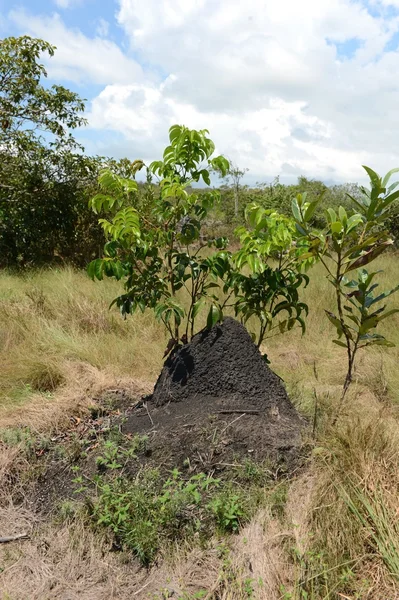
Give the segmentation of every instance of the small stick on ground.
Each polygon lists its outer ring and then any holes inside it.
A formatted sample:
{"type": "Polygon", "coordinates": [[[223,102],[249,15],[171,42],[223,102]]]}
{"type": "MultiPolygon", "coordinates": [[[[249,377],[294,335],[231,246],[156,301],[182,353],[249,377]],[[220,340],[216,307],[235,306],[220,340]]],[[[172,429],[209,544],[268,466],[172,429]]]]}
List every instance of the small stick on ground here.
{"type": "Polygon", "coordinates": [[[242,414],[259,415],[261,411],[257,410],[221,410],[216,413],[217,414],[242,414]]]}
{"type": "Polygon", "coordinates": [[[230,426],[231,426],[237,421],[246,415],[244,414],[246,413],[242,413],[237,417],[224,428],[220,433],[221,436],[230,426]]]}
{"type": "Polygon", "coordinates": [[[0,537],[0,544],[3,543],[7,543],[19,540],[25,540],[29,538],[30,537],[28,534],[24,533],[20,534],[17,534],[12,536],[0,537]]]}
{"type": "Polygon", "coordinates": [[[154,423],[152,418],[148,409],[147,403],[143,403],[143,407],[145,408],[149,418],[152,426],[154,426],[154,423]]]}

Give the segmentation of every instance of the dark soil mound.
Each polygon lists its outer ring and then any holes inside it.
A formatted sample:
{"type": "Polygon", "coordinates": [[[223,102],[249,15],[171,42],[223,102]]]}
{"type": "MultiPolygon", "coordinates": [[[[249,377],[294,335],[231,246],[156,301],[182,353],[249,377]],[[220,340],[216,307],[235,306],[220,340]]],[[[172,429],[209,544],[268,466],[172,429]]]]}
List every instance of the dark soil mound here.
{"type": "Polygon", "coordinates": [[[176,464],[195,455],[210,467],[217,460],[228,461],[243,455],[259,460],[271,455],[290,459],[297,455],[301,442],[301,432],[303,422],[289,400],[281,379],[269,369],[245,328],[232,318],[226,318],[223,323],[196,335],[190,343],[180,348],[167,360],[155,386],[153,395],[144,408],[132,411],[123,427],[124,431],[131,433],[156,431],[151,444],[155,456],[176,464]]]}
{"type": "Polygon", "coordinates": [[[278,412],[280,416],[296,419],[296,413],[290,402],[280,379],[268,367],[244,326],[232,318],[226,318],[222,325],[217,325],[210,330],[205,330],[196,335],[191,342],[178,350],[167,360],[154,389],[153,400],[158,407],[167,403],[180,401],[201,403],[201,397],[224,398],[228,403],[239,401],[242,408],[251,408],[278,412]]]}
{"type": "Polygon", "coordinates": [[[97,470],[96,457],[103,453],[103,440],[114,439],[120,448],[128,448],[137,435],[146,436],[145,450],[126,464],[123,474],[134,477],[142,467],[155,467],[167,478],[174,467],[190,476],[195,473],[205,472],[235,480],[253,462],[260,463],[261,470],[274,478],[300,466],[302,462],[302,444],[301,433],[304,423],[288,399],[283,383],[269,368],[244,327],[233,319],[227,318],[224,323],[196,335],[190,343],[180,348],[167,360],[155,386],[153,397],[139,398],[122,389],[107,390],[102,397],[95,399],[97,409],[84,419],[75,419],[73,429],[55,436],[53,446],[40,459],[40,470],[43,474],[31,498],[44,512],[65,497],[75,497],[73,480],[76,476],[65,457],[69,457],[81,467],[83,473],[91,479],[97,470]],[[65,446],[63,453],[58,450],[60,444],[65,446]],[[261,468],[264,460],[267,464],[266,469],[261,468]]]}

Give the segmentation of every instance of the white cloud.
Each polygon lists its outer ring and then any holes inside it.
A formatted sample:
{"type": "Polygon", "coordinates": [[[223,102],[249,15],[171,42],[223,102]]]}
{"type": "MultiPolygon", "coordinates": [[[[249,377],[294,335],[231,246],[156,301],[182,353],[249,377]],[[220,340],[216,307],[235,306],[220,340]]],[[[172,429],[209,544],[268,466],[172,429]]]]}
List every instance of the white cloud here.
{"type": "Polygon", "coordinates": [[[53,0],[55,5],[60,8],[63,9],[71,8],[71,7],[76,5],[80,3],[83,0],[53,0]]]}
{"type": "Polygon", "coordinates": [[[225,154],[239,164],[250,168],[252,178],[264,176],[270,178],[283,171],[283,176],[294,178],[300,174],[310,174],[314,177],[348,180],[361,174],[359,158],[366,157],[366,153],[356,153],[328,147],[335,132],[330,124],[306,113],[306,105],[302,102],[288,102],[272,97],[268,107],[231,114],[222,114],[218,112],[201,112],[191,104],[183,103],[168,97],[165,93],[166,83],[158,87],[138,86],[108,86],[93,102],[89,119],[92,127],[117,130],[131,140],[130,157],[150,161],[160,157],[161,150],[167,142],[167,130],[174,122],[184,123],[194,128],[208,128],[217,145],[217,151],[225,154]]]}
{"type": "Polygon", "coordinates": [[[92,102],[89,118],[92,128],[117,131],[131,142],[131,154],[150,160],[159,156],[166,141],[168,126],[175,122],[209,129],[219,151],[228,154],[239,166],[248,167],[253,178],[271,177],[280,173],[288,177],[300,174],[332,180],[355,180],[362,177],[362,162],[384,172],[398,164],[396,133],[399,129],[399,81],[396,77],[399,67],[399,51],[385,49],[399,29],[399,0],[287,0],[231,0],[227,3],[214,0],[119,0],[118,22],[128,39],[133,60],[114,43],[106,39],[108,32],[107,23],[99,18],[96,38],[90,40],[77,30],[66,29],[59,16],[35,19],[21,12],[13,12],[13,19],[29,33],[49,39],[59,47],[49,66],[51,76],[104,84],[104,89],[92,102]]]}
{"type": "Polygon", "coordinates": [[[21,10],[10,12],[9,18],[22,30],[34,36],[42,38],[54,44],[57,48],[55,55],[47,64],[49,76],[55,80],[66,79],[78,83],[93,83],[106,85],[110,83],[129,83],[143,79],[142,67],[135,61],[127,57],[114,42],[99,37],[88,38],[77,29],[67,29],[58,14],[48,17],[33,16],[21,10]]]}
{"type": "Polygon", "coordinates": [[[102,18],[99,18],[96,30],[96,33],[101,37],[107,37],[109,32],[109,22],[102,18]]]}
{"type": "Polygon", "coordinates": [[[255,177],[301,173],[330,180],[355,180],[363,177],[362,164],[369,164],[378,170],[387,170],[397,163],[397,131],[399,127],[399,83],[394,76],[399,68],[399,52],[384,52],[386,45],[399,28],[399,18],[390,13],[389,20],[368,11],[365,5],[349,0],[308,0],[304,4],[293,0],[248,0],[244,3],[234,0],[227,4],[208,0],[120,0],[119,22],[129,37],[133,49],[145,62],[161,69],[169,77],[159,86],[142,82],[140,89],[130,86],[108,86],[93,103],[91,122],[93,126],[117,129],[132,141],[132,150],[151,154],[156,148],[160,154],[167,126],[177,121],[192,127],[208,127],[221,152],[229,154],[238,164],[249,167],[255,177]]]}

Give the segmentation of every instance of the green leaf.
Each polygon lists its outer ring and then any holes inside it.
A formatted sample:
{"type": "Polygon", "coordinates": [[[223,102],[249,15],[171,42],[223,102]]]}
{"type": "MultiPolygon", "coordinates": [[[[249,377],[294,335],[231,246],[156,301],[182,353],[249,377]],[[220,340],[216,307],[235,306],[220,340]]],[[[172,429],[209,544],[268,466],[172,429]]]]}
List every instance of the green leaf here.
{"type": "Polygon", "coordinates": [[[105,261],[102,259],[96,259],[89,264],[87,268],[87,271],[90,277],[94,280],[95,278],[99,280],[102,280],[104,275],[104,267],[105,261]]]}
{"type": "Polygon", "coordinates": [[[294,217],[296,221],[300,223],[304,219],[302,219],[298,202],[297,198],[294,198],[292,201],[292,212],[294,217]]]}
{"type": "Polygon", "coordinates": [[[207,328],[209,329],[213,327],[214,325],[220,321],[222,316],[220,310],[217,306],[212,304],[209,311],[207,319],[207,328]]]}
{"type": "Polygon", "coordinates": [[[211,185],[211,181],[210,176],[208,170],[204,169],[200,172],[204,182],[209,186],[211,185]]]}
{"type": "Polygon", "coordinates": [[[162,317],[162,315],[165,311],[167,308],[167,306],[163,303],[159,303],[155,308],[154,312],[156,320],[160,321],[162,317]]]}
{"type": "Polygon", "coordinates": [[[280,333],[284,333],[287,327],[287,325],[288,321],[286,320],[279,322],[278,325],[280,333]]]}
{"type": "Polygon", "coordinates": [[[204,287],[204,290],[207,290],[213,288],[218,288],[220,287],[218,283],[213,282],[209,282],[211,283],[207,283],[204,287]]]}
{"type": "Polygon", "coordinates": [[[117,280],[119,280],[125,275],[125,271],[123,266],[121,262],[117,260],[110,263],[113,275],[117,280]]]}
{"type": "Polygon", "coordinates": [[[205,298],[201,298],[195,302],[193,306],[192,313],[192,318],[195,319],[203,306],[204,306],[205,302],[205,298]]]}
{"type": "Polygon", "coordinates": [[[346,228],[346,226],[348,219],[346,211],[344,207],[343,206],[339,206],[339,218],[344,227],[346,228]]]}
{"type": "Polygon", "coordinates": [[[394,288],[388,291],[381,294],[370,302],[370,306],[383,300],[399,290],[399,285],[394,288]]]}
{"type": "Polygon", "coordinates": [[[357,214],[350,216],[346,224],[346,229],[347,233],[349,233],[356,228],[359,224],[363,223],[363,219],[362,219],[361,215],[357,214]]]}
{"type": "Polygon", "coordinates": [[[342,347],[347,348],[347,344],[340,340],[333,340],[333,343],[342,347]]]}
{"type": "Polygon", "coordinates": [[[303,236],[305,236],[307,235],[307,231],[298,223],[296,223],[295,226],[296,226],[296,230],[303,236]]]}
{"type": "Polygon", "coordinates": [[[256,273],[260,271],[261,267],[261,263],[258,254],[249,254],[247,257],[247,263],[251,269],[253,273],[256,273]]]}
{"type": "Polygon", "coordinates": [[[381,185],[381,181],[379,175],[374,171],[370,168],[364,165],[362,165],[364,169],[367,173],[373,186],[378,187],[378,189],[381,185]]]}
{"type": "Polygon", "coordinates": [[[169,132],[169,136],[170,142],[173,146],[177,141],[180,136],[182,131],[182,127],[179,125],[175,124],[170,127],[169,132]]]}
{"type": "Polygon", "coordinates": [[[395,168],[391,170],[384,176],[384,177],[382,181],[382,187],[385,188],[386,188],[389,181],[392,175],[399,172],[399,168],[395,168]]]}
{"type": "Polygon", "coordinates": [[[331,224],[331,230],[333,234],[340,234],[343,230],[343,226],[341,222],[340,221],[336,221],[332,223],[331,224]]]}
{"type": "Polygon", "coordinates": [[[395,308],[397,309],[392,309],[390,310],[378,317],[378,322],[379,322],[399,312],[399,308],[395,308]]]}
{"type": "Polygon", "coordinates": [[[379,321],[379,320],[378,316],[374,316],[367,318],[361,325],[359,331],[360,334],[362,335],[366,333],[371,329],[376,327],[379,321]]]}
{"type": "Polygon", "coordinates": [[[343,330],[342,325],[340,321],[334,314],[329,311],[325,310],[324,312],[325,312],[328,318],[332,324],[336,327],[339,337],[343,334],[343,330]]]}
{"type": "Polygon", "coordinates": [[[326,212],[328,222],[331,224],[337,221],[337,217],[336,213],[332,208],[328,208],[326,212]]]}
{"type": "Polygon", "coordinates": [[[399,198],[399,190],[395,192],[394,192],[383,199],[380,204],[380,207],[385,209],[386,208],[395,200],[399,198]]]}
{"type": "Polygon", "coordinates": [[[319,203],[320,203],[320,199],[317,199],[317,200],[310,203],[305,212],[304,219],[305,222],[308,222],[313,216],[316,210],[319,203]]]}

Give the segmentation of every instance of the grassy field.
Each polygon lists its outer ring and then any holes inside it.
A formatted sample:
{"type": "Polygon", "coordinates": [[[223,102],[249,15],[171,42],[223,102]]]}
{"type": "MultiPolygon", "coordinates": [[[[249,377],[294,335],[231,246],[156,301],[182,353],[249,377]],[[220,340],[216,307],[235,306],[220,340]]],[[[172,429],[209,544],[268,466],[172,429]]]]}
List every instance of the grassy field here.
{"type": "MultiPolygon", "coordinates": [[[[399,390],[398,348],[363,351],[356,366],[356,377],[339,424],[333,429],[329,421],[337,404],[345,373],[345,351],[331,343],[334,332],[322,309],[332,309],[333,291],[319,266],[315,268],[303,298],[311,307],[305,336],[296,331],[271,339],[265,345],[273,369],[283,378],[294,404],[311,422],[309,463],[281,493],[283,510],[275,514],[267,501],[248,524],[222,552],[219,540],[203,549],[189,545],[176,548],[172,556],[147,573],[132,574],[131,567],[112,553],[104,557],[104,541],[82,525],[52,522],[39,523],[36,516],[11,504],[4,492],[0,509],[0,522],[18,529],[34,524],[36,537],[12,550],[0,547],[0,598],[6,600],[61,598],[142,598],[168,598],[166,589],[182,589],[179,598],[186,600],[202,597],[217,600],[257,598],[266,600],[345,599],[399,600],[399,530],[397,522],[399,490],[399,433],[398,422],[399,390]],[[58,581],[54,594],[45,591],[45,581],[50,577],[58,581]],[[36,556],[41,543],[53,539],[50,552],[36,556]]],[[[0,430],[14,430],[22,425],[42,434],[67,427],[71,416],[83,413],[100,391],[115,386],[130,388],[138,393],[149,392],[160,370],[166,338],[150,312],[123,321],[116,310],[107,310],[121,285],[108,281],[93,284],[84,273],[62,269],[16,275],[0,272],[0,430]]],[[[0,464],[0,485],[7,480],[10,471],[22,462],[20,445],[3,443],[0,464]]],[[[384,270],[379,279],[381,289],[393,287],[398,281],[397,256],[392,254],[378,260],[376,267],[384,270]]],[[[399,346],[399,318],[396,314],[380,331],[399,346]]],[[[388,299],[391,306],[399,305],[399,296],[388,299]]],[[[276,494],[281,492],[281,483],[276,483],[276,494]]]]}

